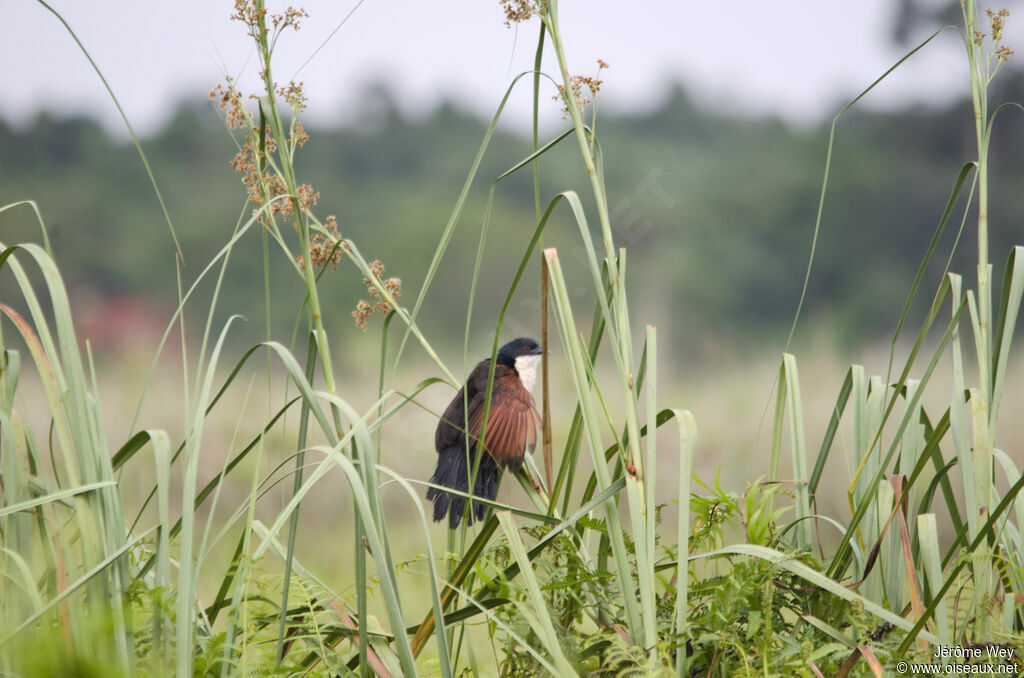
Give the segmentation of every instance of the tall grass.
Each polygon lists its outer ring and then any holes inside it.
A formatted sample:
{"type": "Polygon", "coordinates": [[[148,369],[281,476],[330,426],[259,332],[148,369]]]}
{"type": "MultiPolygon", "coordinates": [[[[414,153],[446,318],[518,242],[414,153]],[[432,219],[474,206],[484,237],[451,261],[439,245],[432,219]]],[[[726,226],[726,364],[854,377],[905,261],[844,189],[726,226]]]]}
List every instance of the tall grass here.
{"type": "MultiPolygon", "coordinates": [[[[979,259],[976,291],[951,271],[942,278],[904,364],[876,377],[850,367],[816,457],[809,454],[796,356],[781,357],[768,478],[738,493],[691,479],[698,430],[692,414],[659,403],[659,363],[665,354],[653,325],[636,337],[629,309],[627,250],[615,246],[594,107],[584,105],[584,86],[595,96],[600,84],[572,73],[559,25],[557,3],[504,2],[509,19],[539,24],[536,69],[513,79],[469,169],[410,310],[399,304],[400,286],[316,213],[314,191],[300,183],[294,162],[304,142],[302,89],[273,80],[274,50],[306,16],[299,10],[269,14],[259,0],[241,1],[235,15],[254,40],[263,88],[252,108],[230,80],[218,92],[229,128],[242,130],[237,161],[251,201],[215,259],[183,290],[164,342],[179,325],[185,376],[179,401],[186,426],[180,440],[141,425],[123,444],[106,440],[92,359],[81,353],[66,290],[47,245],[3,246],[0,264],[14,275],[27,315],[0,303],[18,342],[2,341],[0,383],[0,462],[3,474],[0,668],[11,675],[231,675],[249,673],[333,675],[503,674],[848,675],[859,663],[878,676],[900,659],[930,656],[929,644],[1020,646],[1024,483],[1014,461],[997,444],[998,413],[1024,281],[1016,247],[1008,259],[996,304],[987,247],[987,148],[998,109],[990,113],[985,91],[1004,55],[997,34],[976,40],[977,8],[964,2],[964,33],[977,120],[978,159],[957,172],[951,196],[921,264],[893,339],[894,348],[942,233],[956,209],[976,209],[979,259]],[[542,305],[554,318],[555,349],[574,394],[568,433],[558,446],[545,428],[547,474],[529,462],[518,475],[530,508],[487,502],[494,511],[477,527],[449,531],[438,545],[422,500],[424,481],[403,475],[383,436],[396,416],[436,385],[457,389],[460,380],[416,322],[463,213],[504,106],[522,84],[533,84],[534,148],[490,183],[466,316],[464,363],[477,353],[468,340],[490,227],[490,205],[507,176],[533,172],[537,223],[524,243],[493,331],[492,362],[503,336],[504,320],[532,261],[542,260],[542,305]],[[234,319],[217,324],[218,293],[236,242],[259,235],[268,259],[285,256],[305,291],[296,320],[305,355],[271,337],[233,359],[228,339],[234,319]],[[320,290],[340,258],[364,277],[373,303],[356,309],[359,320],[383,310],[377,385],[344,384],[336,379],[320,290]],[[351,496],[353,600],[336,592],[295,557],[303,504],[317,486],[330,481],[351,496]],[[541,194],[539,175],[547,152],[559,144],[575,145],[591,191],[541,194]],[[843,430],[850,430],[848,516],[818,514],[815,499],[843,430]],[[543,241],[555,214],[567,216],[586,258],[587,295],[569,294],[571,272],[543,241]],[[255,423],[225,410],[225,393],[250,391],[238,378],[261,358],[266,362],[268,419],[255,423]],[[234,416],[239,447],[212,481],[199,486],[209,420],[234,416]],[[31,364],[43,385],[51,424],[43,435],[26,427],[17,400],[23,368],[31,364]],[[403,596],[393,547],[411,534],[422,540],[423,566],[417,576],[429,603],[403,596]],[[536,131],[543,89],[550,83],[560,95],[571,127],[545,143],[536,131]],[[947,409],[936,418],[921,400],[937,370],[949,368],[954,385],[947,409]],[[404,493],[414,529],[398,530],[381,497],[385,483],[404,493]],[[121,484],[128,469],[152,485],[144,507],[125,507],[121,484]],[[416,347],[440,375],[411,385],[399,368],[416,347]],[[183,311],[206,304],[197,350],[185,340],[183,311]],[[271,487],[289,481],[289,496],[268,520],[256,517],[271,487]],[[977,358],[977,386],[968,386],[960,327],[966,324],[977,358]],[[653,488],[659,476],[674,478],[673,504],[658,506],[653,488]],[[225,538],[236,544],[227,567],[212,566],[211,549],[225,538]],[[958,532],[942,552],[937,525],[945,517],[958,532]],[[248,488],[243,499],[224,507],[221,492],[227,486],[248,488]],[[668,447],[655,430],[673,419],[677,436],[668,447]],[[676,534],[658,529],[665,509],[676,515],[676,534]],[[555,55],[556,75],[540,72],[545,48],[555,55]],[[780,471],[787,437],[794,481],[780,471]],[[375,402],[362,412],[349,404],[369,392],[375,402]],[[210,277],[214,292],[202,301],[193,292],[210,277]],[[201,581],[215,582],[214,600],[203,600],[201,581]],[[491,664],[476,643],[484,637],[495,651],[491,664]],[[24,265],[38,272],[47,305],[24,265]],[[587,214],[596,214],[596,243],[587,214]]],[[[551,418],[546,376],[557,375],[545,359],[542,410],[551,418]]],[[[46,234],[42,215],[32,202],[0,209],[30,211],[46,234]]],[[[830,137],[818,224],[821,220],[831,156],[830,137]]],[[[263,297],[278,293],[266,278],[263,297]]]]}

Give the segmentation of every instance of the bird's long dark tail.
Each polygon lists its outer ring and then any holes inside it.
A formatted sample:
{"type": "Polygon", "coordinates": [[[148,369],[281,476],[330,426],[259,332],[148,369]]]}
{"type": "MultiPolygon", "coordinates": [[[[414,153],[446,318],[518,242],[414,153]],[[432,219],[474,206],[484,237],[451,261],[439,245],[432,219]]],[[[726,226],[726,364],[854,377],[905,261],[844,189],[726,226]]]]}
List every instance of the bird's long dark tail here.
{"type": "MultiPolygon", "coordinates": [[[[430,482],[434,484],[462,492],[466,492],[468,487],[469,469],[466,452],[462,445],[456,445],[443,449],[439,454],[437,468],[430,482]]],[[[432,487],[427,490],[427,499],[434,502],[433,520],[438,523],[448,514],[450,528],[454,529],[460,524],[467,499],[432,487]]],[[[481,457],[474,485],[473,495],[486,499],[491,500],[496,499],[500,470],[491,455],[485,453],[481,457]]],[[[473,502],[468,515],[468,523],[485,518],[487,505],[473,502]]]]}

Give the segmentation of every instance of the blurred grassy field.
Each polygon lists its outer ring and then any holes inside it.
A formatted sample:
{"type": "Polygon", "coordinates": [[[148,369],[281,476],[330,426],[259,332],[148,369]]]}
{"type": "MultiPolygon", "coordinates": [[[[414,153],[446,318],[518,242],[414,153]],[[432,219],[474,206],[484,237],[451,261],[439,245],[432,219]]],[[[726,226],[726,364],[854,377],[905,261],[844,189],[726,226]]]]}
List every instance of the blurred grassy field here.
{"type": "MultiPolygon", "coordinates": [[[[692,365],[666,347],[659,375],[661,405],[691,409],[700,429],[694,475],[712,486],[717,475],[724,490],[741,494],[747,484],[767,475],[776,382],[781,355],[774,341],[757,348],[726,350],[692,365]]],[[[221,473],[225,464],[259,433],[259,429],[281,405],[281,373],[273,372],[269,389],[264,357],[257,353],[214,410],[206,425],[199,474],[200,488],[221,473]],[[277,394],[269,403],[266,393],[277,394]]],[[[343,478],[330,474],[303,500],[296,552],[298,560],[337,591],[352,595],[352,505],[343,478]]],[[[816,452],[851,360],[855,358],[873,375],[885,374],[890,346],[877,343],[859,352],[830,345],[826,332],[814,339],[794,345],[800,371],[808,449],[816,452]]],[[[381,463],[421,486],[432,474],[436,458],[432,441],[437,416],[454,393],[440,383],[425,390],[414,407],[400,410],[381,443],[381,463]]],[[[101,356],[97,365],[99,399],[112,446],[118,446],[134,432],[130,427],[150,364],[150,354],[141,346],[101,356]]],[[[277,481],[261,489],[255,518],[271,519],[291,497],[291,476],[274,469],[296,452],[282,448],[282,432],[269,437],[258,467],[255,453],[235,469],[221,487],[213,513],[212,535],[216,535],[233,508],[246,503],[254,474],[277,481]]],[[[175,444],[181,440],[182,356],[168,354],[158,364],[149,393],[142,404],[136,429],[165,428],[175,444]]],[[[425,545],[415,522],[415,507],[403,491],[386,484],[384,496],[396,563],[403,563],[410,574],[420,571],[425,545]]],[[[339,376],[341,394],[358,408],[369,408],[375,400],[378,374],[370,367],[374,358],[357,359],[362,339],[357,337],[339,376]]],[[[842,519],[850,516],[845,492],[852,473],[844,454],[831,456],[818,497],[817,512],[842,519]]],[[[575,401],[558,346],[552,358],[552,420],[556,461],[564,442],[575,401]]],[[[1024,361],[1019,352],[1009,367],[1000,440],[1024,441],[1024,420],[1011,414],[1024,408],[1024,393],[1011,385],[1024,383],[1024,361]]],[[[153,486],[152,456],[140,455],[125,468],[121,488],[129,517],[136,515],[153,486]]],[[[667,427],[659,433],[658,502],[669,503],[676,494],[675,434],[667,427]]],[[[48,427],[38,382],[30,371],[23,379],[19,408],[37,435],[48,427]]],[[[234,546],[237,531],[230,531],[209,550],[209,578],[201,580],[200,595],[211,599],[234,546]]],[[[949,394],[948,371],[938,371],[924,406],[935,420],[948,404],[940,395],[949,394]]],[[[395,376],[393,385],[399,392],[434,374],[429,362],[417,358],[408,361],[417,367],[395,376]]],[[[528,506],[515,480],[505,477],[498,499],[517,506],[528,506]]],[[[417,590],[417,576],[399,578],[411,600],[427,606],[426,588],[417,590]]],[[[848,426],[841,426],[836,449],[851,454],[852,436],[848,426]]],[[[579,493],[592,469],[584,455],[573,486],[579,493]]],[[[660,533],[675,534],[675,511],[666,511],[660,533]]],[[[180,511],[180,481],[175,479],[171,511],[180,511]]],[[[434,544],[444,544],[446,528],[434,525],[434,544]]],[[[279,564],[269,555],[262,565],[270,572],[278,572],[279,564]]],[[[784,453],[781,477],[791,478],[788,453],[784,453]]],[[[157,518],[151,506],[140,521],[143,526],[157,518]]],[[[901,365],[906,353],[897,348],[894,364],[901,365]]],[[[210,516],[209,502],[199,514],[204,523],[210,516]]],[[[294,430],[295,413],[284,430],[294,430]]],[[[782,448],[788,451],[788,430],[782,448]]],[[[612,443],[607,430],[603,444],[612,443]]]]}

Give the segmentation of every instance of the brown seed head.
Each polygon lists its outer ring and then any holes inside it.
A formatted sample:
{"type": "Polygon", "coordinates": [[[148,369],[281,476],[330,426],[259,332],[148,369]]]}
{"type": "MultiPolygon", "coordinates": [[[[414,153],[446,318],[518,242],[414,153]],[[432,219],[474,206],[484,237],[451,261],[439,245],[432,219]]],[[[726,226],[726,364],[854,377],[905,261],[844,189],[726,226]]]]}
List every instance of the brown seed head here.
{"type": "Polygon", "coordinates": [[[510,28],[512,23],[519,23],[527,20],[540,13],[543,9],[543,2],[532,2],[528,0],[499,0],[505,15],[505,26],[510,28]]]}
{"type": "MultiPolygon", "coordinates": [[[[376,311],[387,313],[391,311],[392,307],[386,296],[375,286],[370,278],[364,278],[364,282],[367,286],[368,292],[374,303],[360,300],[352,314],[355,319],[356,325],[365,330],[367,318],[376,311]]],[[[382,285],[391,299],[397,299],[401,293],[402,285],[400,278],[393,277],[383,281],[382,285]]],[[[378,259],[368,265],[370,272],[377,281],[381,281],[385,269],[383,263],[378,259]]]]}

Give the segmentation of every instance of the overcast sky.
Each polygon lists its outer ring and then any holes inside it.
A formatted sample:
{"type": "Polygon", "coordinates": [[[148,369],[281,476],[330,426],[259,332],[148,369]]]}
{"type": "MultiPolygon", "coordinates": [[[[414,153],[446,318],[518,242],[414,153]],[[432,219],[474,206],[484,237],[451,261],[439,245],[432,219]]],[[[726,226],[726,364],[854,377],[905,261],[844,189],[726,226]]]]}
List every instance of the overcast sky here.
{"type": "MultiPolygon", "coordinates": [[[[777,113],[804,123],[831,114],[902,56],[890,39],[896,0],[818,0],[811,2],[749,0],[738,2],[613,2],[609,0],[561,0],[561,18],[571,71],[591,75],[599,57],[612,66],[603,76],[602,104],[619,109],[642,109],[656,104],[670,82],[679,80],[709,106],[759,113],[777,113]]],[[[376,79],[388,83],[403,110],[411,114],[429,110],[444,96],[490,117],[512,76],[532,66],[537,22],[506,29],[498,0],[451,0],[435,3],[407,0],[291,0],[311,14],[299,33],[287,33],[278,47],[275,76],[278,81],[304,80],[310,100],[309,120],[332,125],[351,121],[359,109],[360,91],[376,79]]],[[[229,0],[51,0],[98,64],[136,129],[144,133],[160,127],[180,99],[203,96],[226,72],[253,86],[256,61],[243,27],[227,19],[234,8],[229,0]]],[[[27,123],[41,109],[98,115],[114,130],[120,126],[116,112],[100,81],[59,19],[34,0],[0,0],[0,117],[18,126],[27,123]]],[[[911,100],[942,101],[966,92],[968,82],[958,33],[948,30],[872,95],[867,105],[885,108],[911,100]]],[[[1024,55],[1024,1],[1002,0],[1018,16],[1011,16],[1005,41],[1024,55]]],[[[513,101],[512,124],[528,125],[529,92],[525,86],[513,101]]],[[[279,10],[285,4],[268,0],[268,8],[279,10]]],[[[927,35],[921,27],[911,36],[919,40],[927,35]]]]}

